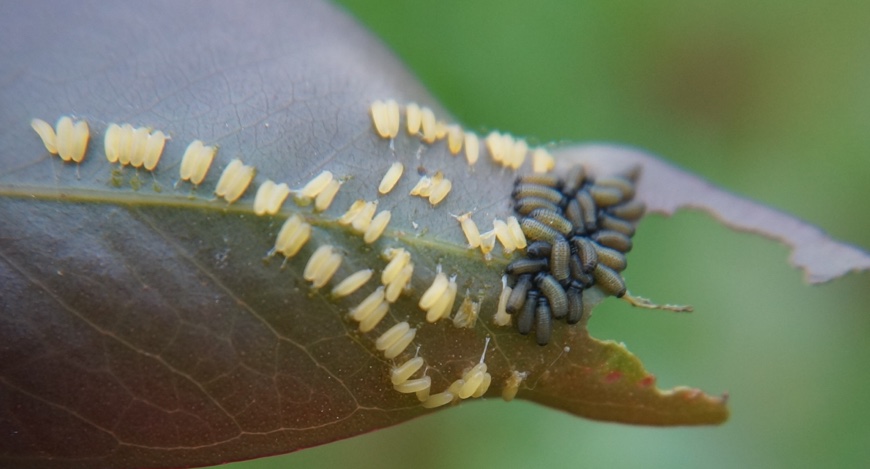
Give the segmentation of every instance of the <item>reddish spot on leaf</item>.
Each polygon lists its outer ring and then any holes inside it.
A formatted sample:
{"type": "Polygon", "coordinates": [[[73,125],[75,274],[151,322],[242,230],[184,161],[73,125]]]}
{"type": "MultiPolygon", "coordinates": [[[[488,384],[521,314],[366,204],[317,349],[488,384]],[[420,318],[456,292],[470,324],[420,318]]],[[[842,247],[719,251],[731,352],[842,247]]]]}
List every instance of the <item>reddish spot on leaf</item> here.
{"type": "Polygon", "coordinates": [[[654,385],[656,381],[656,377],[654,375],[650,374],[638,381],[638,385],[641,387],[648,387],[654,385]]]}
{"type": "Polygon", "coordinates": [[[622,377],[622,373],[619,371],[612,371],[605,376],[605,382],[609,383],[613,383],[619,381],[622,377]]]}

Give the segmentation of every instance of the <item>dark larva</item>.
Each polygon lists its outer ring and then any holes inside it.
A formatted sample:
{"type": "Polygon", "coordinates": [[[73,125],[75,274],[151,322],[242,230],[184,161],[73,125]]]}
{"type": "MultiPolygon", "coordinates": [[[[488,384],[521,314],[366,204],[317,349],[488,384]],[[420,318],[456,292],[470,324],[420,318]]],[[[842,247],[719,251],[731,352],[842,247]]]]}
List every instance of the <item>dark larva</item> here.
{"type": "Polygon", "coordinates": [[[517,316],[516,319],[516,325],[519,333],[525,335],[529,334],[535,319],[536,306],[540,295],[534,290],[528,294],[524,306],[517,316]]]}
{"type": "Polygon", "coordinates": [[[618,272],[626,269],[627,262],[624,254],[614,249],[602,246],[596,243],[591,243],[595,248],[598,258],[598,262],[618,272]]]}
{"type": "Polygon", "coordinates": [[[597,286],[599,286],[604,292],[620,298],[626,293],[626,288],[625,283],[621,275],[603,264],[598,264],[593,272],[593,275],[597,286]]]}
{"type": "Polygon", "coordinates": [[[587,189],[598,207],[608,207],[617,204],[622,201],[622,191],[616,188],[593,185],[587,189]]]}
{"type": "Polygon", "coordinates": [[[514,314],[518,312],[522,309],[528,293],[532,286],[532,280],[531,275],[521,275],[516,285],[511,292],[506,305],[506,311],[510,314],[514,314]]]}
{"type": "Polygon", "coordinates": [[[578,233],[584,233],[586,230],[582,211],[576,198],[569,201],[565,209],[565,216],[570,223],[574,226],[574,231],[578,233]]]}
{"type": "Polygon", "coordinates": [[[570,275],[572,279],[578,280],[582,278],[586,275],[583,271],[583,267],[579,257],[577,254],[572,254],[569,259],[569,267],[570,275]]]}
{"type": "Polygon", "coordinates": [[[546,209],[556,211],[559,209],[558,205],[548,200],[536,197],[526,197],[515,201],[514,210],[521,215],[527,215],[536,209],[546,209]]]}
{"type": "Polygon", "coordinates": [[[545,298],[540,298],[536,310],[536,340],[539,346],[546,345],[549,341],[551,336],[552,322],[552,314],[549,306],[545,298]]]}
{"type": "Polygon", "coordinates": [[[622,252],[629,252],[632,248],[632,242],[629,237],[616,231],[608,230],[604,230],[594,233],[591,237],[592,239],[601,245],[615,249],[622,252]]]}
{"type": "Polygon", "coordinates": [[[555,229],[563,235],[568,235],[575,229],[574,225],[567,219],[554,211],[546,209],[535,209],[528,215],[531,217],[555,229]]]}
{"type": "Polygon", "coordinates": [[[597,209],[595,202],[592,197],[587,191],[584,190],[577,193],[576,198],[580,207],[583,219],[585,230],[588,232],[597,229],[597,217],[596,213],[597,209]]]}
{"type": "Polygon", "coordinates": [[[552,275],[540,273],[535,277],[535,282],[549,302],[554,315],[561,317],[567,314],[567,297],[564,289],[556,279],[552,275]]]}
{"type": "Polygon", "coordinates": [[[581,320],[583,311],[583,306],[582,289],[573,285],[567,290],[568,305],[567,324],[576,324],[581,320]]]}
{"type": "Polygon", "coordinates": [[[530,184],[553,187],[561,187],[561,182],[558,177],[552,174],[532,174],[517,178],[516,185],[523,184],[530,184]]]}
{"type": "Polygon", "coordinates": [[[514,199],[522,199],[528,197],[534,197],[546,200],[558,205],[562,203],[564,197],[561,191],[552,187],[535,184],[528,184],[522,183],[516,185],[513,192],[514,199]]]}
{"type": "Polygon", "coordinates": [[[633,198],[635,194],[635,185],[626,178],[618,176],[609,177],[599,178],[595,180],[595,186],[608,187],[618,189],[621,193],[621,198],[625,200],[633,198]]]}
{"type": "Polygon", "coordinates": [[[598,256],[594,246],[594,243],[587,238],[576,236],[571,239],[580,260],[583,272],[591,272],[595,267],[598,262],[598,256]]]}
{"type": "Polygon", "coordinates": [[[546,258],[540,259],[530,259],[519,259],[513,262],[506,267],[506,273],[513,275],[532,274],[549,269],[549,262],[546,258]]]}
{"type": "Polygon", "coordinates": [[[531,240],[539,240],[546,241],[552,244],[557,239],[563,237],[560,233],[554,229],[532,218],[524,218],[521,223],[521,228],[526,237],[531,240]]]}
{"type": "Polygon", "coordinates": [[[610,207],[608,211],[613,215],[622,219],[630,221],[635,221],[641,218],[645,212],[646,207],[644,203],[639,201],[628,201],[628,202],[612,207],[610,207]]]}
{"type": "Polygon", "coordinates": [[[624,234],[630,237],[634,235],[635,231],[635,227],[633,223],[624,220],[604,213],[599,215],[599,225],[602,229],[616,231],[624,234]]]}
{"type": "Polygon", "coordinates": [[[553,245],[551,254],[550,267],[550,272],[557,281],[561,282],[567,279],[570,275],[570,271],[569,262],[571,253],[568,241],[563,238],[558,238],[553,245]]]}
{"type": "Polygon", "coordinates": [[[566,176],[563,191],[566,193],[571,194],[577,191],[583,184],[585,177],[585,173],[584,168],[580,165],[576,165],[571,168],[566,176]]]}
{"type": "Polygon", "coordinates": [[[552,247],[551,244],[543,241],[536,241],[530,244],[529,244],[526,250],[527,255],[532,258],[549,258],[550,256],[552,247]]]}

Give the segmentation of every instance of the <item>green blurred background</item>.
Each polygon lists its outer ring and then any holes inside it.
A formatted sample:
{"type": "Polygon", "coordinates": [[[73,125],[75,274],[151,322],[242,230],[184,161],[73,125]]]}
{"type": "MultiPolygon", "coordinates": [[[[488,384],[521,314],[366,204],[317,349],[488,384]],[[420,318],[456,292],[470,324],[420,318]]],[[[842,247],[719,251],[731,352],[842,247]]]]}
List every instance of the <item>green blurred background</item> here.
{"type": "MultiPolygon", "coordinates": [[[[812,221],[843,241],[870,246],[870,1],[719,0],[538,1],[494,0],[381,1],[343,0],[346,7],[385,41],[459,120],[478,130],[497,128],[538,141],[614,141],[646,148],[729,189],[812,221]]],[[[594,337],[624,341],[665,388],[685,384],[713,393],[730,392],[731,420],[720,427],[666,429],[633,427],[589,421],[524,402],[492,400],[467,404],[389,429],[297,453],[225,466],[234,469],[293,467],[415,468],[472,467],[847,467],[870,466],[870,275],[864,273],[812,288],[802,282],[802,273],[786,265],[787,248],[762,238],[728,231],[703,214],[688,212],[669,219],[648,216],[640,226],[626,276],[632,291],[662,302],[690,303],[697,309],[693,315],[644,312],[611,300],[597,309],[590,325],[594,337]]]]}

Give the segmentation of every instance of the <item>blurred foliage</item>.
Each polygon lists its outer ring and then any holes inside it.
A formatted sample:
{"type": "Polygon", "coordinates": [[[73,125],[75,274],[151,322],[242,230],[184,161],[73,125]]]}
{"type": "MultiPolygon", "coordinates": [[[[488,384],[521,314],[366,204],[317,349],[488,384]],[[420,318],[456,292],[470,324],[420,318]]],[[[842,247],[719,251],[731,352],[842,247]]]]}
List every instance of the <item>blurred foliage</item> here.
{"type": "MultiPolygon", "coordinates": [[[[822,227],[837,238],[868,248],[870,155],[870,3],[854,0],[828,2],[764,0],[758,1],[619,0],[614,2],[489,0],[383,1],[343,0],[348,9],[384,39],[458,119],[474,129],[504,129],[537,141],[611,141],[634,145],[663,156],[727,188],[795,214],[822,227]]],[[[730,391],[732,419],[722,427],[674,429],[631,427],[586,421],[525,402],[490,401],[468,404],[387,430],[293,454],[224,466],[236,469],[294,467],[548,467],[583,466],[836,467],[858,466],[870,460],[870,400],[866,399],[870,358],[870,274],[852,275],[824,286],[810,287],[785,263],[786,248],[760,238],[728,231],[704,215],[684,212],[670,220],[650,216],[641,224],[626,276],[633,292],[661,301],[693,304],[697,311],[689,316],[636,310],[612,300],[598,308],[589,326],[596,337],[624,341],[666,388],[688,382],[712,393],[730,391]]]]}

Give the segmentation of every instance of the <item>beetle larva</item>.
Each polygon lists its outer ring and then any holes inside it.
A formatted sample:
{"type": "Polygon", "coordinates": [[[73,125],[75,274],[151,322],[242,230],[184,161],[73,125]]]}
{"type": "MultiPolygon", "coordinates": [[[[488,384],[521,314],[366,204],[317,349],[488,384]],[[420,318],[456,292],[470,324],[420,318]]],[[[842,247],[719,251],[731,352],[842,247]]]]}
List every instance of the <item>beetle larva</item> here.
{"type": "Polygon", "coordinates": [[[383,210],[374,217],[365,232],[363,237],[365,244],[372,244],[382,235],[391,219],[391,212],[388,210],[383,210]]]}
{"type": "Polygon", "coordinates": [[[532,197],[546,200],[556,205],[558,205],[562,203],[564,199],[562,192],[555,188],[542,185],[525,183],[515,184],[512,195],[515,199],[523,199],[528,197],[532,197]]]}
{"type": "Polygon", "coordinates": [[[31,126],[41,139],[47,151],[51,154],[56,154],[58,153],[56,140],[57,141],[56,133],[49,123],[37,118],[31,119],[31,126]]]}
{"type": "Polygon", "coordinates": [[[585,171],[582,165],[573,165],[566,175],[563,187],[563,191],[568,194],[575,194],[582,186],[585,179],[585,171]]]}
{"type": "Polygon", "coordinates": [[[538,259],[549,259],[551,254],[552,246],[550,243],[543,241],[535,241],[528,245],[527,249],[527,253],[530,257],[538,259]]]}
{"type": "Polygon", "coordinates": [[[568,324],[576,324],[581,320],[583,311],[582,287],[578,287],[572,284],[567,291],[568,304],[567,321],[568,324]]]}
{"type": "Polygon", "coordinates": [[[278,184],[271,180],[266,180],[258,189],[255,198],[253,207],[256,215],[273,215],[277,213],[286,199],[290,192],[288,185],[284,183],[278,184]]]}
{"type": "Polygon", "coordinates": [[[420,106],[413,102],[406,105],[406,115],[407,131],[409,135],[415,136],[420,132],[421,122],[421,110],[420,106]]]}
{"type": "Polygon", "coordinates": [[[596,213],[597,209],[595,202],[590,194],[585,190],[581,190],[575,196],[582,214],[584,227],[587,232],[597,229],[597,217],[596,213]]]}
{"type": "Polygon", "coordinates": [[[547,173],[555,167],[555,159],[548,151],[542,148],[536,148],[532,155],[532,164],[533,172],[538,173],[547,173]]]}
{"type": "Polygon", "coordinates": [[[405,382],[424,365],[424,361],[422,357],[415,357],[408,360],[401,365],[392,369],[391,372],[391,382],[394,386],[405,382]]]}
{"type": "Polygon", "coordinates": [[[593,272],[596,283],[604,292],[620,298],[626,293],[626,287],[624,281],[619,273],[602,264],[599,263],[593,272]]]}
{"type": "Polygon", "coordinates": [[[521,215],[527,215],[537,209],[545,209],[556,212],[560,209],[557,204],[551,201],[537,197],[523,197],[525,198],[515,200],[514,205],[514,210],[521,215]]]}
{"type": "Polygon", "coordinates": [[[539,293],[535,290],[531,290],[527,297],[523,308],[516,314],[515,323],[520,334],[526,335],[530,333],[535,320],[536,309],[539,298],[539,293]]]}
{"type": "Polygon", "coordinates": [[[431,387],[431,379],[428,375],[418,379],[408,380],[403,383],[394,386],[395,390],[401,393],[415,393],[431,387]]]}
{"type": "Polygon", "coordinates": [[[589,193],[592,197],[598,207],[608,207],[617,204],[622,201],[622,191],[617,188],[593,185],[587,189],[589,193]]]}
{"type": "Polygon", "coordinates": [[[370,314],[360,321],[358,328],[360,332],[365,333],[369,332],[374,329],[389,311],[389,303],[385,302],[381,302],[374,308],[370,314]]]}
{"type": "Polygon", "coordinates": [[[627,262],[624,254],[620,251],[602,246],[594,242],[590,242],[596,250],[598,262],[618,272],[624,270],[627,266],[627,262]]]}
{"type": "Polygon", "coordinates": [[[629,252],[632,248],[632,242],[629,237],[619,232],[610,230],[602,230],[592,234],[591,239],[603,246],[615,249],[622,252],[629,252]]]}
{"type": "Polygon", "coordinates": [[[569,261],[571,253],[570,247],[568,241],[563,238],[557,238],[552,247],[550,262],[550,271],[555,280],[561,282],[567,279],[570,275],[569,261]]]}
{"type": "Polygon", "coordinates": [[[404,165],[400,162],[396,162],[392,164],[383,177],[379,185],[378,190],[380,194],[387,194],[394,188],[403,173],[404,165]]]}
{"type": "Polygon", "coordinates": [[[540,208],[532,211],[528,216],[544,224],[553,228],[563,235],[567,235],[572,232],[575,228],[574,224],[558,213],[547,209],[540,208]]]}
{"type": "Polygon", "coordinates": [[[205,146],[201,140],[194,140],[187,148],[182,159],[180,170],[180,176],[181,180],[188,180],[195,185],[201,184],[205,177],[212,163],[218,148],[214,146],[205,146]]]}
{"type": "Polygon", "coordinates": [[[609,208],[608,211],[613,215],[624,220],[631,221],[635,221],[641,218],[645,211],[646,207],[644,203],[640,201],[632,200],[609,208]]]}
{"type": "Polygon", "coordinates": [[[440,407],[446,405],[450,403],[455,399],[455,395],[448,391],[444,391],[439,393],[430,395],[426,400],[420,404],[425,408],[435,408],[440,407]]]}
{"type": "Polygon", "coordinates": [[[547,186],[557,188],[561,187],[562,184],[560,179],[555,174],[546,174],[534,173],[536,174],[525,175],[517,178],[514,185],[523,184],[532,184],[542,186],[547,186]]]}
{"type": "Polygon", "coordinates": [[[437,137],[436,120],[433,111],[427,107],[421,107],[421,122],[422,138],[423,142],[430,144],[434,142],[437,137]]]}
{"type": "Polygon", "coordinates": [[[244,165],[239,159],[233,159],[223,172],[216,186],[215,193],[218,197],[224,197],[228,203],[232,203],[240,198],[252,181],[255,174],[255,170],[253,166],[244,165]]]}
{"type": "Polygon", "coordinates": [[[548,301],[550,307],[554,315],[561,317],[567,313],[567,298],[565,290],[553,276],[546,273],[538,273],[535,278],[535,282],[540,289],[543,295],[548,301]]]}
{"type": "MultiPolygon", "coordinates": [[[[549,270],[549,261],[545,258],[532,259],[528,258],[521,259],[518,259],[508,264],[505,270],[508,274],[514,275],[529,274],[533,274],[545,270],[549,270]]],[[[547,243],[548,248],[549,250],[549,245],[547,243]]]]}
{"type": "Polygon", "coordinates": [[[555,242],[555,240],[563,237],[560,233],[551,227],[531,218],[524,218],[520,223],[523,232],[527,239],[545,241],[551,244],[555,242]]]}
{"type": "Polygon", "coordinates": [[[413,340],[416,334],[416,328],[411,328],[407,330],[383,351],[385,359],[392,359],[400,355],[410,344],[413,340]]]}
{"type": "Polygon", "coordinates": [[[525,303],[528,294],[532,286],[532,276],[527,274],[520,276],[516,284],[510,294],[506,303],[505,309],[508,314],[515,314],[521,311],[525,303]]]}
{"type": "Polygon", "coordinates": [[[447,136],[448,148],[451,154],[456,155],[461,151],[464,138],[464,133],[462,129],[459,125],[453,125],[447,126],[447,136]]]}
{"type": "Polygon", "coordinates": [[[475,165],[479,158],[479,139],[477,135],[471,132],[464,132],[464,138],[465,150],[467,163],[472,166],[475,165]]]}
{"type": "Polygon", "coordinates": [[[315,211],[321,212],[327,210],[330,206],[341,186],[341,182],[337,179],[333,179],[326,185],[320,193],[316,195],[314,205],[315,211]]]}
{"type": "Polygon", "coordinates": [[[598,219],[600,228],[606,230],[616,231],[630,237],[635,234],[635,228],[633,223],[627,221],[610,215],[606,213],[601,213],[598,219]]]}
{"type": "Polygon", "coordinates": [[[539,301],[536,313],[536,342],[541,346],[546,345],[550,340],[552,328],[552,318],[556,314],[551,312],[551,310],[547,303],[539,301]]]}
{"type": "Polygon", "coordinates": [[[365,298],[355,307],[351,309],[349,314],[351,319],[359,322],[365,319],[380,305],[384,303],[385,295],[385,288],[382,286],[376,289],[365,298]]]}
{"type": "Polygon", "coordinates": [[[593,242],[586,238],[579,236],[572,237],[572,242],[578,255],[584,272],[590,272],[594,269],[598,262],[598,255],[593,242]]]}
{"type": "Polygon", "coordinates": [[[585,224],[583,214],[578,201],[575,197],[567,203],[564,214],[566,219],[573,225],[575,232],[580,233],[586,232],[585,224]]]}
{"type": "Polygon", "coordinates": [[[356,291],[369,281],[373,274],[373,269],[363,269],[352,274],[344,279],[332,289],[331,293],[333,297],[338,298],[348,296],[356,291]]]}
{"type": "Polygon", "coordinates": [[[635,194],[635,187],[634,183],[624,177],[616,176],[597,178],[594,183],[594,186],[614,188],[620,191],[620,199],[625,200],[633,198],[635,194]]]}

